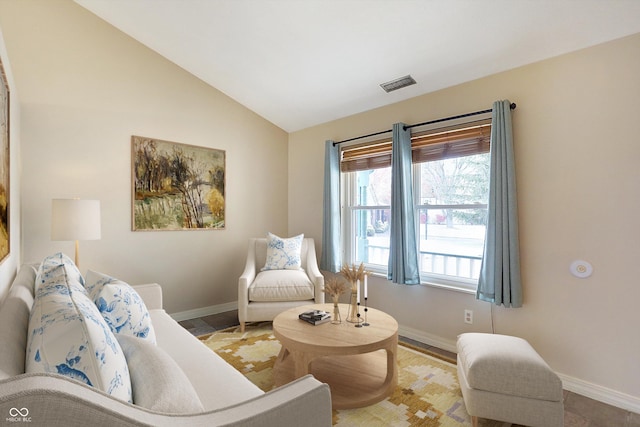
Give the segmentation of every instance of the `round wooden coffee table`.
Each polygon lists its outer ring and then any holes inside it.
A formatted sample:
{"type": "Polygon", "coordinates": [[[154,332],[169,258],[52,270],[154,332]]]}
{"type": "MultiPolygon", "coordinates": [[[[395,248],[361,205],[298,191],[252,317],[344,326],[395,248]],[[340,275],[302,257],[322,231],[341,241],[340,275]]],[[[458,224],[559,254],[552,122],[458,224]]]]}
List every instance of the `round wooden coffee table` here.
{"type": "MultiPolygon", "coordinates": [[[[333,312],[333,304],[318,304],[292,308],[276,316],[273,322],[273,333],[283,346],[274,365],[274,385],[279,386],[310,373],[319,380],[330,385],[333,409],[358,408],[376,403],[389,396],[397,384],[397,359],[398,325],[396,320],[382,311],[369,308],[367,315],[369,326],[357,328],[354,323],[344,321],[340,324],[325,323],[318,325],[312,325],[298,319],[298,314],[315,308],[333,312]]],[[[340,303],[340,311],[346,319],[348,305],[340,303]]]]}

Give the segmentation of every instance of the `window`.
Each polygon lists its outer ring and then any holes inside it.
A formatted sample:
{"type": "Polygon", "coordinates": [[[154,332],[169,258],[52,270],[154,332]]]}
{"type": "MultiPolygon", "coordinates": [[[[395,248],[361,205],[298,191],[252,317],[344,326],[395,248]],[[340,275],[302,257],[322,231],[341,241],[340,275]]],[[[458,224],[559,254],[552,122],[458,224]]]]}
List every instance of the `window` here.
{"type": "Polygon", "coordinates": [[[347,200],[344,225],[345,225],[344,235],[348,237],[349,242],[345,245],[348,250],[347,262],[357,264],[364,262],[371,270],[379,272],[386,272],[388,261],[390,242],[389,235],[391,188],[391,166],[383,168],[360,170],[346,173],[343,180],[347,200]]]}
{"type": "MultiPolygon", "coordinates": [[[[482,259],[486,226],[489,171],[489,146],[490,124],[483,121],[480,125],[443,131],[418,134],[412,137],[413,172],[417,239],[419,243],[419,261],[421,281],[472,289],[476,287],[482,259]]],[[[363,261],[368,269],[386,274],[387,270],[390,241],[389,233],[391,188],[391,142],[386,141],[342,148],[341,162],[343,198],[343,230],[346,262],[358,264],[363,261]]]]}
{"type": "Polygon", "coordinates": [[[486,225],[489,169],[489,153],[421,163],[414,166],[414,175],[418,175],[418,185],[414,185],[414,192],[418,192],[419,244],[419,262],[421,274],[443,280],[452,279],[472,284],[477,282],[482,259],[486,225]]]}

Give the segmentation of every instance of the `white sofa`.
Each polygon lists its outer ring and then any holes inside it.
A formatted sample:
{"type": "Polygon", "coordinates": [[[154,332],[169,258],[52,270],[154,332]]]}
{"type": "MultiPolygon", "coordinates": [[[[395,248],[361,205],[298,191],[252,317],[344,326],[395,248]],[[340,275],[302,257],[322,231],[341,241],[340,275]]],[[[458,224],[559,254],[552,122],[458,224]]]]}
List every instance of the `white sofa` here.
{"type": "MultiPolygon", "coordinates": [[[[175,361],[187,377],[201,402],[203,411],[184,414],[160,412],[118,399],[98,389],[61,375],[48,373],[25,373],[25,357],[27,349],[29,318],[34,300],[34,284],[38,265],[24,265],[19,271],[6,298],[0,306],[0,418],[14,425],[28,421],[29,425],[64,426],[105,426],[138,425],[161,426],[300,426],[331,426],[331,399],[328,387],[311,376],[307,376],[267,393],[262,391],[172,319],[162,308],[162,290],[158,284],[134,286],[149,311],[158,346],[175,361]]],[[[134,366],[128,366],[133,378],[134,366]]]]}

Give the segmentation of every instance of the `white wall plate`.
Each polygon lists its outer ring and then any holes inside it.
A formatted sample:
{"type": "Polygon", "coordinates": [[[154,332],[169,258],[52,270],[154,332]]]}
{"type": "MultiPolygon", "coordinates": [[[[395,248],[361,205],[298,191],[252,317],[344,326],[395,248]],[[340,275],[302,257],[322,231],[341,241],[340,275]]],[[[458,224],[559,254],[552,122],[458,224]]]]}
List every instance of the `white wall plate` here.
{"type": "Polygon", "coordinates": [[[592,266],[589,262],[581,260],[577,260],[572,263],[570,267],[570,271],[575,277],[582,278],[586,278],[592,275],[593,270],[592,266]]]}

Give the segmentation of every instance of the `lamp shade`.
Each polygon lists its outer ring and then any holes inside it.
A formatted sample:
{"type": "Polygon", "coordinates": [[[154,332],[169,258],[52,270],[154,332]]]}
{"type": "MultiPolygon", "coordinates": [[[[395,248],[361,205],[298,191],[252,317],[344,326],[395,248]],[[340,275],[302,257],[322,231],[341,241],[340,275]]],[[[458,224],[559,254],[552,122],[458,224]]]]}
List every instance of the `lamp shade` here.
{"type": "Polygon", "coordinates": [[[101,237],[101,231],[100,200],[64,199],[52,199],[52,215],[51,238],[56,241],[85,240],[99,240],[101,237]]]}

